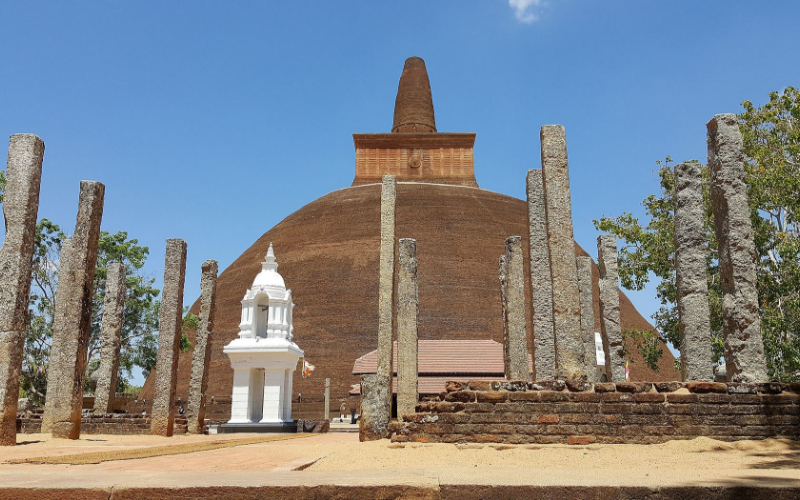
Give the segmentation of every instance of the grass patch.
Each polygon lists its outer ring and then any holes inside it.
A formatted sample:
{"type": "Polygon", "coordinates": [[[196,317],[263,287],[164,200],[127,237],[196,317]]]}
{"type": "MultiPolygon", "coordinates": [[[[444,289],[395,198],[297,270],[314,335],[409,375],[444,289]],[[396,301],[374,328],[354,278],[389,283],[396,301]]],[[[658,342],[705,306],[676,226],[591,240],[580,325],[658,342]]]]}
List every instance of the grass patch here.
{"type": "Polygon", "coordinates": [[[77,465],[96,464],[109,461],[130,460],[214,450],[218,449],[277,441],[310,437],[318,435],[309,433],[299,434],[276,434],[264,436],[236,439],[208,441],[165,446],[145,447],[126,450],[106,451],[74,454],[59,456],[47,456],[8,460],[7,464],[43,464],[66,465],[77,465]]]}

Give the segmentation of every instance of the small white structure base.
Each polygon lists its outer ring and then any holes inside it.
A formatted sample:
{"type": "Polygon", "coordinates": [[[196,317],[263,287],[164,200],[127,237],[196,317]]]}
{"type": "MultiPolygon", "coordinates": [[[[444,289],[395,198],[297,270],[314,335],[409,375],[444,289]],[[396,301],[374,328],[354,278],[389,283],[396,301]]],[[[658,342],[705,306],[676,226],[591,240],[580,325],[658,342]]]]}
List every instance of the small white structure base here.
{"type": "Polygon", "coordinates": [[[298,360],[304,353],[293,341],[292,310],[294,306],[291,296],[291,291],[286,289],[283,278],[277,272],[277,264],[271,243],[261,270],[242,301],[242,316],[239,337],[224,347],[223,352],[229,356],[234,373],[230,424],[256,424],[279,425],[291,422],[292,379],[298,360]]]}

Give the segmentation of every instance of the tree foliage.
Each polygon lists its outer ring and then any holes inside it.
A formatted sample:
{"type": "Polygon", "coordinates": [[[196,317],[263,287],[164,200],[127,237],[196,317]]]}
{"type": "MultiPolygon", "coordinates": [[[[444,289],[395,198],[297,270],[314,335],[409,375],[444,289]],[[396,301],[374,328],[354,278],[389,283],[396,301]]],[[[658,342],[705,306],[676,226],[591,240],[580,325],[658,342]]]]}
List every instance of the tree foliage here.
{"type": "MultiPolygon", "coordinates": [[[[800,241],[798,217],[800,205],[800,92],[789,86],[783,93],[773,92],[765,106],[756,107],[749,100],[742,103],[744,110],[739,116],[746,158],[746,176],[757,252],[758,290],[764,341],[770,375],[779,380],[796,380],[800,374],[800,339],[796,336],[800,325],[800,241]]],[[[615,217],[603,217],[594,221],[596,229],[615,234],[624,242],[619,251],[619,268],[622,287],[631,290],[642,290],[653,276],[660,280],[655,290],[662,305],[653,316],[661,340],[679,345],[674,262],[673,218],[674,208],[673,193],[675,188],[671,157],[657,162],[661,193],[647,197],[642,203],[648,218],[646,226],[629,212],[615,217]]],[[[708,169],[703,167],[704,226],[707,245],[707,273],[715,361],[722,357],[722,336],[721,290],[717,256],[717,246],[710,203],[708,169]]],[[[643,345],[652,351],[653,345],[651,341],[643,345]]]]}
{"type": "MultiPolygon", "coordinates": [[[[158,298],[160,291],[154,287],[155,280],[144,273],[143,268],[150,250],[140,245],[137,239],[130,239],[124,230],[113,234],[103,230],[100,235],[94,284],[95,288],[92,304],[92,317],[88,355],[87,374],[91,374],[99,365],[101,327],[108,265],[114,261],[126,264],[126,296],[124,305],[118,391],[136,390],[129,382],[137,366],[146,377],[155,365],[157,350],[157,338],[160,302],[158,298]]],[[[39,221],[36,227],[28,324],[20,392],[38,403],[44,402],[47,382],[46,377],[52,338],[52,325],[58,279],[61,249],[68,236],[57,224],[45,218],[39,221]]],[[[197,328],[198,317],[185,311],[180,349],[185,352],[192,348],[186,332],[197,328]]],[[[0,201],[2,203],[6,179],[4,171],[0,171],[0,201]]]]}

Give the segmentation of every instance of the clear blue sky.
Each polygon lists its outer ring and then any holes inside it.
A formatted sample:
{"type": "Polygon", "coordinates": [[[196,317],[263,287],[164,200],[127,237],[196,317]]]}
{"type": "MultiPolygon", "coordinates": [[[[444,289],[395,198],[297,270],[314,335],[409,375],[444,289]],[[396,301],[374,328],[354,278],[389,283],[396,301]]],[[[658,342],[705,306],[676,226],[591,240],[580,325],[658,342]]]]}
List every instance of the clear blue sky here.
{"type": "MultiPolygon", "coordinates": [[[[476,132],[475,169],[480,187],[523,199],[526,169],[539,167],[539,129],[542,124],[563,123],[567,131],[576,240],[596,256],[594,218],[630,210],[641,216],[640,200],[658,190],[654,161],[670,154],[675,160],[706,159],[705,123],[714,113],[739,111],[742,99],[763,103],[769,91],[800,84],[800,1],[755,2],[515,0],[369,2],[208,2],[204,1],[6,2],[0,4],[0,137],[22,132],[37,133],[47,143],[39,214],[73,230],[80,179],[100,180],[107,186],[103,229],[127,231],[152,250],[146,270],[161,283],[165,238],[180,237],[188,241],[186,304],[199,294],[200,263],[214,257],[223,269],[263,233],[307,202],[351,183],[354,173],[353,132],[387,132],[391,129],[394,97],[405,57],[424,57],[430,74],[438,129],[443,132],[476,132]]],[[[645,317],[658,307],[652,290],[630,295],[645,317]]]]}

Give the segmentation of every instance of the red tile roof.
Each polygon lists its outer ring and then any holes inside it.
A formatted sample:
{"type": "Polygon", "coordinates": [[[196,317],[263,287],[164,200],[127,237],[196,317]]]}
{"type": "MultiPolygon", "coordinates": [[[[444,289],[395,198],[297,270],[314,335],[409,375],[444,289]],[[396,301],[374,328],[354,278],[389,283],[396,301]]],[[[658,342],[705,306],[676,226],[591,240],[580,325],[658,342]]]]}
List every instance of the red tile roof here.
{"type": "MultiPolygon", "coordinates": [[[[437,395],[445,390],[445,385],[447,381],[454,381],[466,382],[469,380],[480,380],[495,381],[505,379],[501,373],[499,376],[475,376],[471,377],[445,376],[420,376],[418,379],[418,393],[422,395],[437,395]]],[[[360,384],[353,384],[348,395],[361,395],[361,391],[360,384]]],[[[395,395],[397,392],[397,377],[394,376],[392,390],[395,395]]]]}
{"type": "MultiPolygon", "coordinates": [[[[491,340],[419,340],[418,345],[418,389],[420,394],[437,394],[443,390],[446,380],[496,380],[504,378],[503,348],[502,344],[491,340]]],[[[355,361],[352,373],[356,375],[375,374],[377,369],[377,349],[366,354],[355,361]]],[[[397,342],[393,342],[393,367],[397,368],[397,342]]],[[[360,394],[360,385],[356,383],[350,391],[351,396],[360,394]]],[[[532,357],[528,354],[529,371],[533,366],[532,357]]],[[[396,371],[393,383],[393,392],[396,392],[396,371]]]]}

